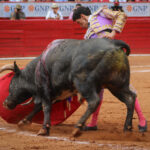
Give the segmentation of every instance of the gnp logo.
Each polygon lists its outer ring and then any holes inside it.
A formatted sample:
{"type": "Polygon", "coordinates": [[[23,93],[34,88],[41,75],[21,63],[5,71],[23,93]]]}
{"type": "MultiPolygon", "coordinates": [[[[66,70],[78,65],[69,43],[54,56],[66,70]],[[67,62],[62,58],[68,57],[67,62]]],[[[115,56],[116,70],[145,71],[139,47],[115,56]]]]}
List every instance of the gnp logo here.
{"type": "Polygon", "coordinates": [[[139,13],[146,12],[148,10],[148,6],[144,5],[142,6],[138,5],[134,6],[128,5],[126,8],[128,12],[133,12],[131,11],[137,12],[141,12],[139,13]]]}
{"type": "Polygon", "coordinates": [[[10,11],[10,7],[7,5],[5,6],[4,7],[4,12],[9,12],[10,11]]]}
{"type": "Polygon", "coordinates": [[[35,9],[34,7],[35,12],[47,12],[49,10],[49,6],[45,5],[35,5],[35,9]]]}
{"type": "Polygon", "coordinates": [[[128,5],[126,8],[128,12],[132,12],[132,8],[133,9],[131,5],[128,5]]]}
{"type": "Polygon", "coordinates": [[[29,11],[32,12],[36,9],[35,8],[34,5],[29,5],[28,8],[29,11]]]}
{"type": "MultiPolygon", "coordinates": [[[[15,5],[5,5],[4,8],[4,12],[8,13],[14,11],[15,5]]],[[[25,6],[22,6],[22,10],[26,9],[25,8],[25,6]]]]}

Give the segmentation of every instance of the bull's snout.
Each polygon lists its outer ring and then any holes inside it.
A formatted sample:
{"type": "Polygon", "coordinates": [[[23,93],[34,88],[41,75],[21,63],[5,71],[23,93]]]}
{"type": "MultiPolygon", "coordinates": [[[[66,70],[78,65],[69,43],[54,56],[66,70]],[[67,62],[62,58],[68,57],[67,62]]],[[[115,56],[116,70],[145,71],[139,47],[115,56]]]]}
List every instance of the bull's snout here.
{"type": "Polygon", "coordinates": [[[7,109],[13,109],[17,106],[11,101],[8,101],[8,99],[7,99],[3,102],[3,106],[7,109]]]}

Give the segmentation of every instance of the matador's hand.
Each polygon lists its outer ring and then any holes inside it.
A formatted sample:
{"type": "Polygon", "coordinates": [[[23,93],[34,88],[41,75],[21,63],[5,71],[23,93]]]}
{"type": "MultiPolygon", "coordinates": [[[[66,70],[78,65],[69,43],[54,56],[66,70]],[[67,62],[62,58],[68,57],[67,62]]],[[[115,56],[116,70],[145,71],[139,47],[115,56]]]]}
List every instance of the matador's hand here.
{"type": "Polygon", "coordinates": [[[114,29],[112,32],[107,34],[103,36],[105,38],[114,39],[115,35],[116,35],[116,31],[114,29]]]}

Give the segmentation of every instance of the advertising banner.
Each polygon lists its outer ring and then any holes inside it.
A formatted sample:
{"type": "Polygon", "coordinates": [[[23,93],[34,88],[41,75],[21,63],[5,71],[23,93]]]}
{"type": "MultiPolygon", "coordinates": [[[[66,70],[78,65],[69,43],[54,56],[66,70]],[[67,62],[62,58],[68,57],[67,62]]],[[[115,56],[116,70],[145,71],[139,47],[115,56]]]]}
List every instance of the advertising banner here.
{"type": "MultiPolygon", "coordinates": [[[[48,11],[51,7],[52,3],[20,3],[23,9],[23,12],[25,12],[26,17],[45,17],[48,11]]],[[[127,16],[136,17],[143,17],[150,16],[150,3],[120,3],[124,10],[127,15],[127,16]]],[[[15,7],[18,3],[1,3],[0,6],[0,17],[5,17],[3,18],[10,17],[10,15],[13,11],[15,7]]],[[[58,4],[60,7],[60,11],[62,12],[63,16],[69,16],[69,15],[74,7],[75,7],[76,3],[58,3],[58,4]]],[[[82,3],[83,6],[88,6],[91,10],[92,12],[96,11],[99,7],[101,7],[105,5],[108,7],[114,6],[113,5],[113,3],[82,3]]]]}

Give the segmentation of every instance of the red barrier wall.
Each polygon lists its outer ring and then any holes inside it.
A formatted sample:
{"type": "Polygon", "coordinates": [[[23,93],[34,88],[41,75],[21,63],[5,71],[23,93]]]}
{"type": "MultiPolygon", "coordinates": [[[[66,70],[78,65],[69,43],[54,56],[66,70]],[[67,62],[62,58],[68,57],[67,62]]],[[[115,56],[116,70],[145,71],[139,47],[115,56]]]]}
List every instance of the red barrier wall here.
{"type": "MultiPolygon", "coordinates": [[[[0,57],[7,57],[32,56],[36,56],[40,54],[52,40],[58,39],[69,38],[78,39],[82,39],[84,35],[85,31],[85,30],[81,29],[77,24],[69,20],[58,21],[42,20],[37,20],[33,19],[35,20],[25,20],[19,21],[1,20],[0,23],[0,57]]],[[[131,47],[132,53],[150,53],[150,18],[129,18],[125,27],[122,33],[116,36],[117,39],[121,39],[128,43],[131,47]]]]}

